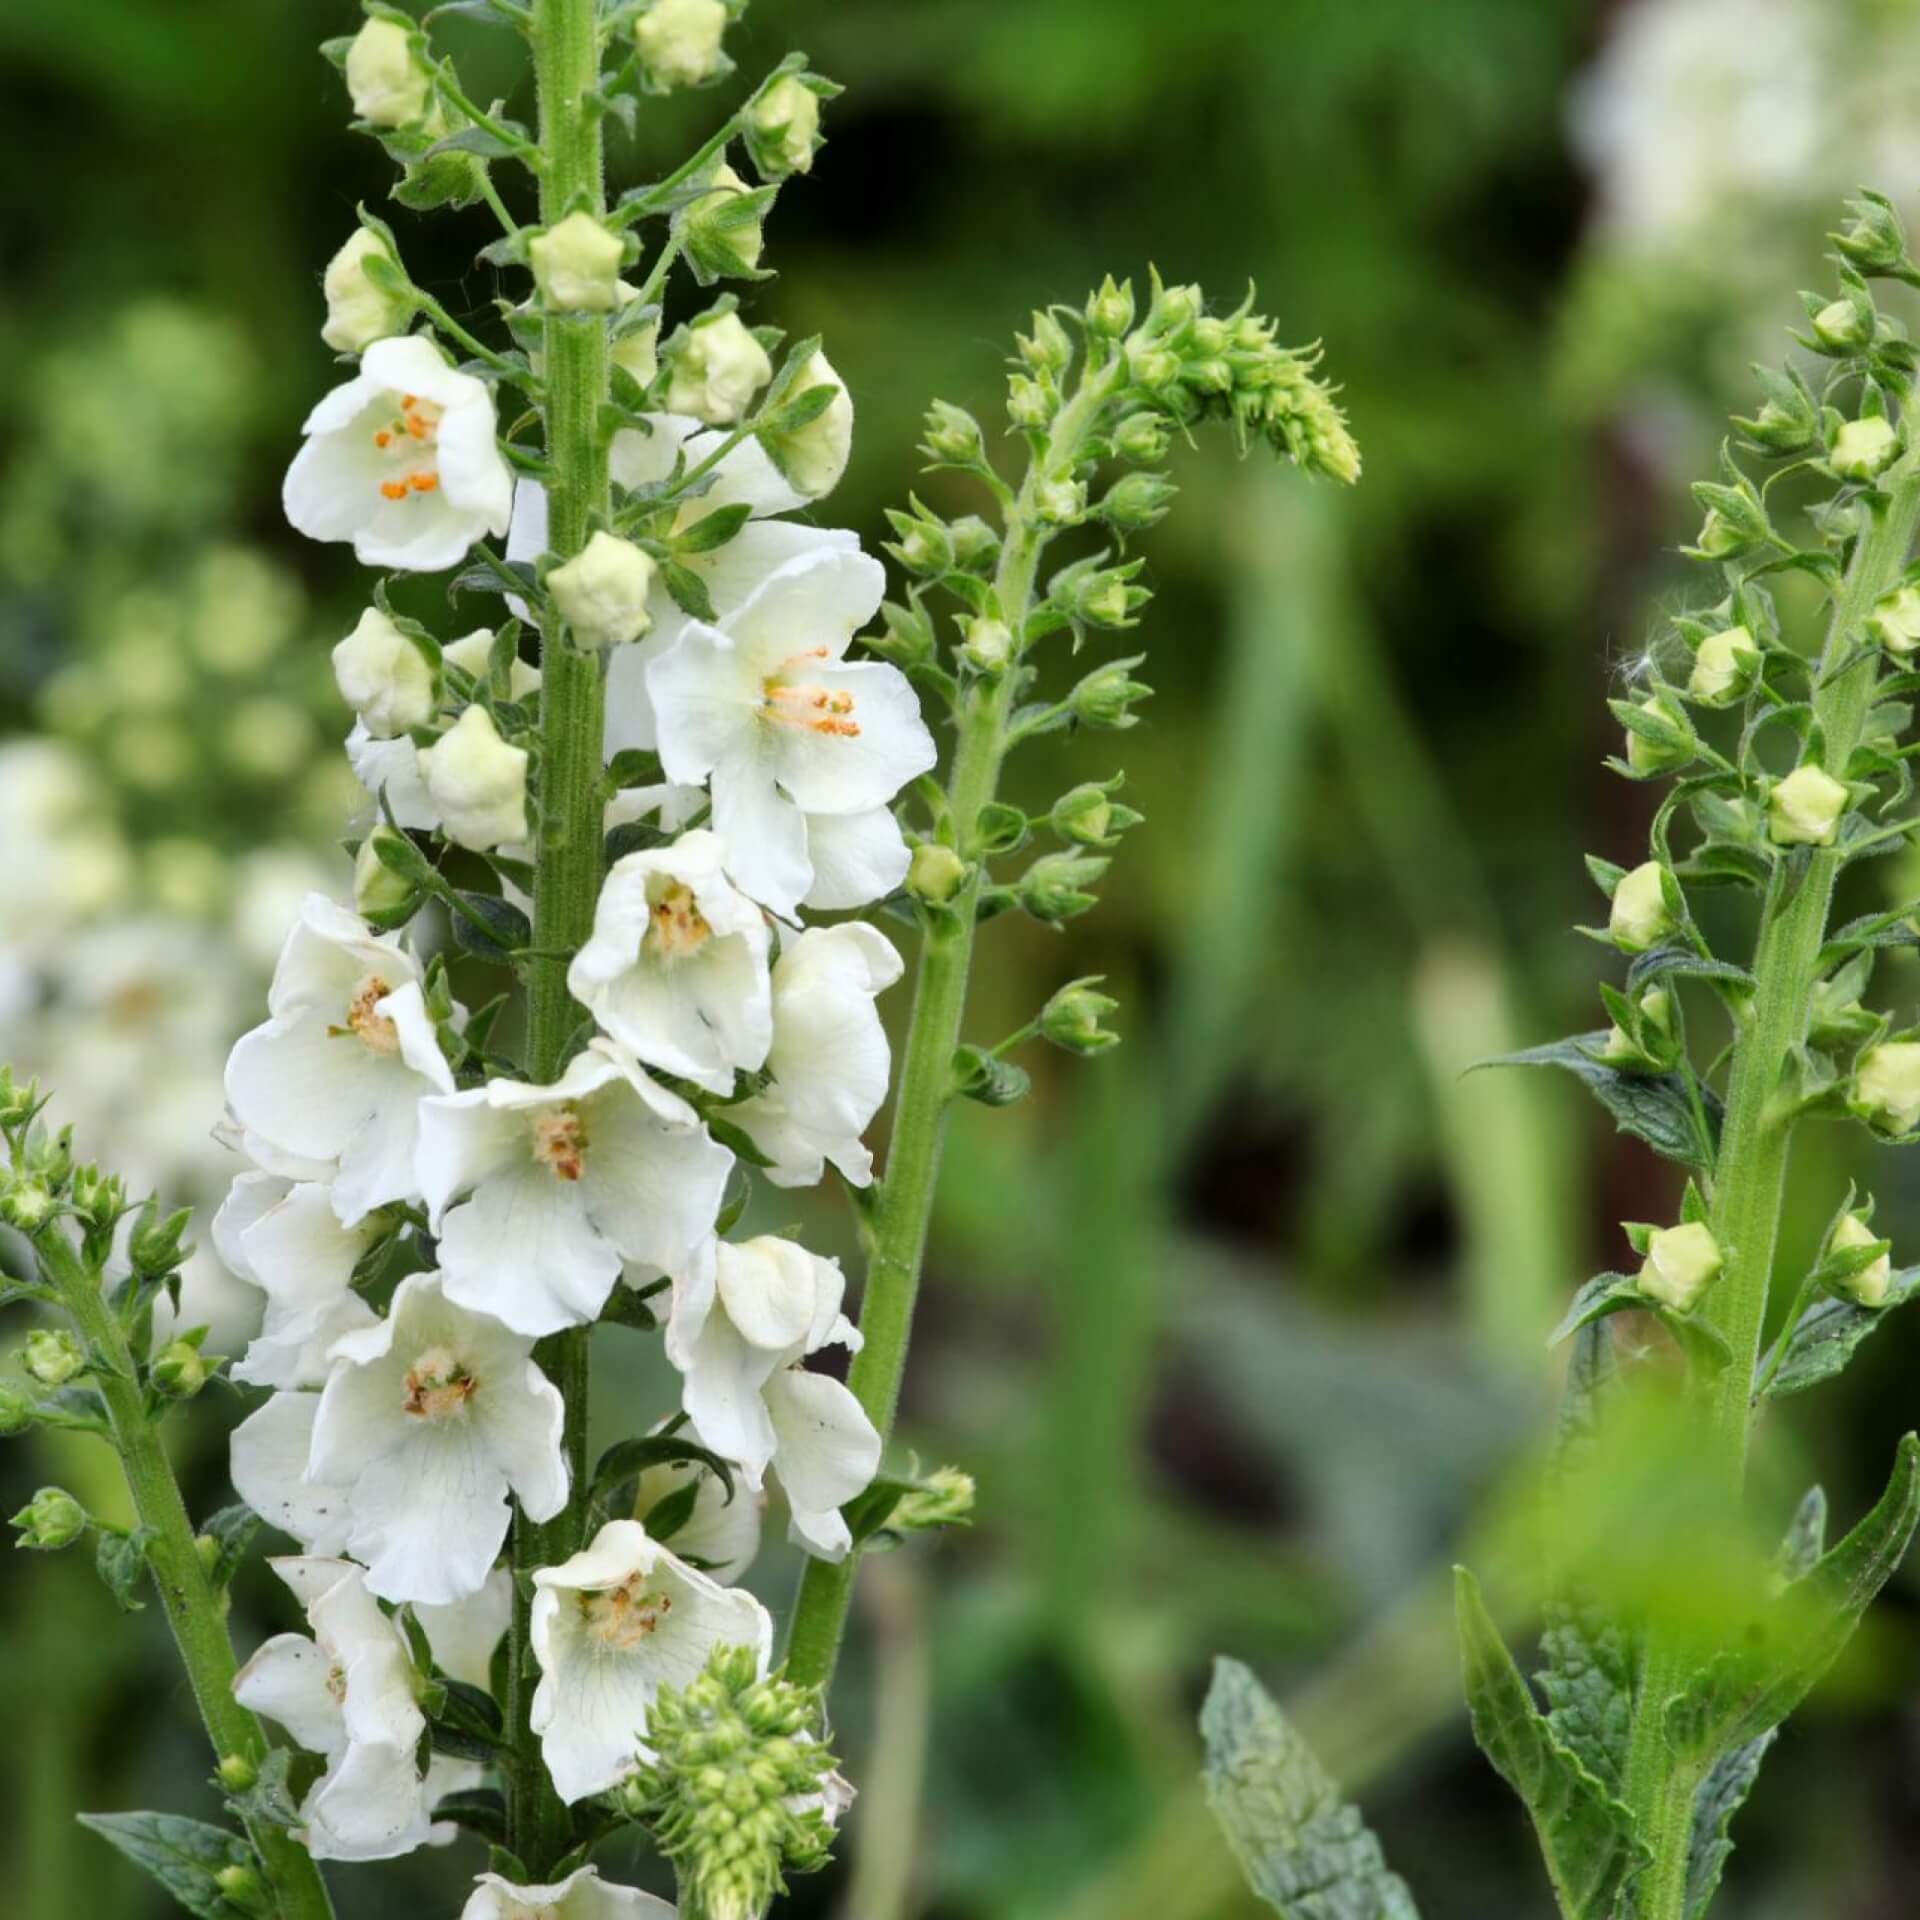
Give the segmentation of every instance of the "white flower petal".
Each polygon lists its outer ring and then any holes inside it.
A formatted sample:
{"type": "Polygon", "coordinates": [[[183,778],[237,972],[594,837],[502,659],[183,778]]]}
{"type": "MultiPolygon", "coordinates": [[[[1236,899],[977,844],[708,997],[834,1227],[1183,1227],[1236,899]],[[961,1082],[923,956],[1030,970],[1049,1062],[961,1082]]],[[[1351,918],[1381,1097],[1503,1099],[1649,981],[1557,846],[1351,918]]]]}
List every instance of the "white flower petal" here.
{"type": "Polygon", "coordinates": [[[308,1554],[328,1557],[344,1551],[351,1523],[344,1489],[306,1478],[320,1395],[306,1392],[276,1393],[236,1428],[230,1440],[230,1475],[240,1498],[269,1524],[297,1539],[308,1554]]]}
{"type": "Polygon", "coordinates": [[[311,1637],[286,1633],[267,1640],[241,1668],[232,1686],[238,1704],[271,1720],[284,1729],[300,1747],[330,1759],[345,1751],[347,1739],[343,1709],[332,1688],[332,1662],[311,1637]]]}
{"type": "Polygon", "coordinates": [[[912,857],[897,819],[889,806],[880,806],[852,814],[815,814],[806,816],[807,859],[812,870],[812,884],[799,904],[815,911],[837,911],[858,908],[890,895],[903,886],[912,857]]]}
{"type": "Polygon", "coordinates": [[[600,1880],[596,1869],[587,1865],[559,1883],[519,1886],[491,1873],[479,1875],[475,1891],[462,1911],[461,1920],[526,1920],[529,1914],[547,1920],[676,1920],[673,1906],[637,1889],[616,1886],[600,1880]]]}
{"type": "Polygon", "coordinates": [[[795,1527],[805,1542],[828,1558],[837,1558],[847,1549],[841,1538],[846,1528],[837,1510],[868,1486],[878,1471],[882,1448],[879,1434],[849,1388],[828,1376],[793,1368],[780,1370],[767,1384],[765,1398],[777,1437],[776,1470],[791,1505],[795,1527]]]}

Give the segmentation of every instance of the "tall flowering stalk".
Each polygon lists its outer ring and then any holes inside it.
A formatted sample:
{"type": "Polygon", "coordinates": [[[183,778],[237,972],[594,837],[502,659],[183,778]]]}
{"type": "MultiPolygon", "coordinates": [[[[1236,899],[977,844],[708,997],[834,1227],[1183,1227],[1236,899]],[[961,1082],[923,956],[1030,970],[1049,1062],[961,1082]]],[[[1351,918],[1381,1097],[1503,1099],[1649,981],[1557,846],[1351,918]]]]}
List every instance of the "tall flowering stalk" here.
{"type": "Polygon", "coordinates": [[[1082,310],[1036,314],[1008,399],[1027,470],[1004,480],[976,421],[943,403],[928,417],[929,459],[982,485],[1001,522],[895,514],[904,603],[854,535],[800,517],[835,487],[850,457],[854,404],[820,344],[749,324],[729,283],[757,281],[777,194],[812,167],[833,85],[796,55],[774,67],[681,165],[614,196],[602,139],[610,115],[638,127],[650,95],[726,81],[736,0],[460,0],[450,8],[518,36],[530,55],[536,124],[474,99],[413,16],[370,0],[358,33],[327,47],[409,210],[485,204],[500,222],[498,327],[457,317],[406,272],[399,235],[367,213],[325,270],[326,338],[350,371],[312,411],[283,489],[289,520],[377,570],[365,611],[332,652],[366,804],[355,826],[352,904],[309,896],[283,947],[266,1012],[227,1062],[228,1134],[245,1163],[211,1229],[224,1262],[262,1294],[261,1327],[230,1377],[267,1393],[232,1436],[236,1506],[192,1531],[154,1425],[222,1368],[197,1328],[153,1334],[156,1305],[177,1305],[182,1218],[143,1212],[41,1124],[39,1093],[0,1081],[1,1211],[39,1253],[18,1296],[67,1310],[73,1332],[36,1331],[4,1424],[98,1431],[120,1448],[140,1524],[105,1528],[56,1488],[18,1517],[24,1545],[53,1551],[91,1533],[116,1594],[159,1582],[243,1833],[163,1814],[97,1823],[194,1913],[325,1914],[316,1861],[378,1861],[472,1831],[493,1848],[465,1916],[663,1914],[660,1901],[602,1880],[590,1857],[602,1839],[637,1824],[673,1865],[688,1920],[754,1920],[793,1873],[822,1865],[852,1790],[834,1765],[824,1700],[862,1547],[966,1520],[973,1488],[959,1470],[883,1472],[949,1103],[1005,1104],[1027,1085],[1009,1053],[1035,1038],[1087,1055],[1114,1044],[1097,981],[1074,981],[992,1048],[961,1042],[975,928],[1008,910],[1056,924],[1084,910],[1131,813],[1110,781],[1075,788],[1037,819],[997,798],[1008,753],[1066,727],[1131,727],[1141,655],[1105,661],[1054,691],[1041,684],[1043,642],[1132,628],[1148,596],[1124,544],[1167,512],[1170,440],[1211,419],[1343,482],[1359,458],[1312,353],[1283,349],[1251,305],[1217,316],[1196,287],[1103,285],[1082,310]],[[839,1266],[786,1237],[738,1235],[756,1173],[777,1188],[817,1184],[831,1166],[854,1200],[869,1260],[858,1328],[839,1266]],[[590,1346],[597,1327],[661,1335],[682,1391],[595,1460],[588,1455],[590,1346]],[[301,1620],[235,1665],[220,1590],[263,1523],[298,1547],[271,1562],[301,1620]],[[905,966],[868,911],[882,907],[920,931],[919,971],[884,1180],[865,1142],[892,1070],[877,1003],[905,966]],[[739,1582],[775,1485],[808,1565],[781,1669],[770,1614],[739,1582]],[[494,624],[448,638],[404,609],[401,576],[436,573],[497,605],[494,624]],[[850,1387],[808,1361],[836,1346],[855,1353],[850,1387]],[[1047,549],[1079,531],[1079,554],[1043,581],[1047,549]],[[955,740],[945,779],[923,699],[955,740]],[[958,604],[955,630],[935,629],[933,594],[958,604]],[[1055,848],[1003,868],[1038,834],[1055,848]]]}

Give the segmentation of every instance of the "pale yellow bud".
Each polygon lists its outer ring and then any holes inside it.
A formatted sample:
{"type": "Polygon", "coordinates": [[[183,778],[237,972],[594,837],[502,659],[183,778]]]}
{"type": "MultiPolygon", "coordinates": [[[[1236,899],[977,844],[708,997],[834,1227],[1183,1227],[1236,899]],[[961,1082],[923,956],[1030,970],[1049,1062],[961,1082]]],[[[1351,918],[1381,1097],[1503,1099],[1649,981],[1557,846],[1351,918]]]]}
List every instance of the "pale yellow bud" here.
{"type": "Polygon", "coordinates": [[[1674,927],[1665,899],[1662,867],[1658,861],[1649,861],[1623,875],[1612,897],[1608,933],[1624,952],[1637,953],[1653,947],[1674,927]]]}
{"type": "Polygon", "coordinates": [[[636,546],[605,531],[596,531],[580,554],[548,574],[546,584],[553,603],[580,647],[595,651],[641,638],[653,624],[647,602],[656,574],[655,562],[636,546]]]}
{"type": "Polygon", "coordinates": [[[369,19],[355,36],[346,57],[345,75],[355,112],[361,120],[378,127],[398,128],[424,120],[434,99],[430,73],[416,55],[408,31],[387,20],[369,19]]]}
{"type": "Polygon", "coordinates": [[[430,799],[450,840],[478,852],[530,838],[526,814],[527,752],[504,743],[488,710],[476,704],[467,708],[455,725],[434,745],[419,752],[418,763],[430,799]]]}
{"type": "Polygon", "coordinates": [[[379,608],[368,608],[352,633],[333,648],[332,659],[336,681],[342,696],[374,738],[394,738],[430,720],[435,710],[436,694],[434,670],[416,644],[379,608]]]}
{"type": "Polygon", "coordinates": [[[665,87],[695,86],[713,78],[721,71],[723,38],[730,16],[722,0],[660,0],[634,22],[634,37],[638,54],[656,84],[665,87]]]}
{"type": "Polygon", "coordinates": [[[773,368],[767,352],[735,313],[731,312],[694,324],[673,359],[666,405],[669,412],[692,415],[711,425],[734,425],[747,412],[756,393],[771,379],[773,368]]]}
{"type": "Polygon", "coordinates": [[[529,242],[528,250],[533,272],[548,310],[608,312],[620,304],[623,291],[618,274],[624,258],[623,241],[585,211],[577,211],[529,242]]]}
{"type": "Polygon", "coordinates": [[[1884,418],[1870,416],[1844,423],[1837,433],[1829,455],[1829,464],[1836,475],[1846,479],[1865,480],[1873,478],[1890,465],[1898,449],[1897,433],[1891,423],[1884,418]]]}
{"type": "Polygon", "coordinates": [[[1807,764],[1795,770],[1773,787],[1768,800],[1769,837],[1778,844],[1828,846],[1836,841],[1839,823],[1851,799],[1848,788],[1817,765],[1807,764]]]}
{"type": "Polygon", "coordinates": [[[1854,1079],[1854,1098],[1885,1131],[1896,1134],[1912,1133],[1920,1123],[1920,1041],[1888,1041],[1871,1048],[1857,1064],[1854,1079]]]}
{"type": "Polygon", "coordinates": [[[1879,600],[1867,622],[1868,631],[1890,654],[1906,660],[1920,650],[1920,589],[1908,584],[1879,600]]]}
{"type": "Polygon", "coordinates": [[[1758,649],[1750,629],[1742,624],[1709,635],[1700,643],[1688,684],[1688,694],[1705,701],[1717,701],[1736,691],[1758,657],[1758,649]]]}
{"type": "MultiPolygon", "coordinates": [[[[1890,1252],[1884,1253],[1840,1284],[1862,1307],[1877,1308],[1884,1306],[1890,1289],[1892,1273],[1890,1252]]],[[[1834,1229],[1830,1241],[1830,1251],[1845,1252],[1875,1244],[1880,1238],[1858,1214],[1845,1214],[1834,1229]]]]}
{"type": "Polygon", "coordinates": [[[367,261],[377,259],[398,265],[385,241],[370,229],[361,228],[338,250],[325,271],[322,284],[328,311],[322,334],[324,343],[342,353],[360,353],[376,340],[403,332],[413,312],[413,302],[404,295],[391,293],[377,285],[367,272],[367,261]]]}
{"type": "Polygon", "coordinates": [[[1696,1221],[1653,1232],[1638,1280],[1641,1293],[1680,1312],[1689,1311],[1722,1270],[1722,1254],[1708,1227],[1696,1221]]]}

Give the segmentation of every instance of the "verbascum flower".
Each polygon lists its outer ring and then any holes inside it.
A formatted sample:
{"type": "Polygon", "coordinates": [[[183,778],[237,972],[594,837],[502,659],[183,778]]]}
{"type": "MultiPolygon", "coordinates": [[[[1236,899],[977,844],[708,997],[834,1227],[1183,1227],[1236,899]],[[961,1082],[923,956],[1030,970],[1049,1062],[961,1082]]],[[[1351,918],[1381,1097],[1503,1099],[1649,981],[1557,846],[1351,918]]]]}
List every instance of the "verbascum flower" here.
{"type": "Polygon", "coordinates": [[[413,314],[414,302],[408,295],[381,286],[368,271],[369,262],[384,262],[398,272],[399,265],[386,241],[370,229],[360,227],[336,253],[325,270],[322,286],[328,312],[322,331],[323,342],[341,353],[361,353],[379,339],[400,334],[413,314]]]}
{"type": "Polygon", "coordinates": [[[658,573],[653,559],[634,545],[602,530],[594,533],[580,553],[548,574],[546,583],[550,599],[579,646],[592,652],[640,639],[653,623],[648,601],[658,573]]]}
{"type": "Polygon", "coordinates": [[[675,1907],[649,1894],[602,1880],[597,1869],[586,1865],[560,1883],[519,1886],[492,1872],[477,1877],[476,1889],[462,1910],[461,1920],[675,1920],[675,1907]]]}
{"type": "Polygon", "coordinates": [[[415,49],[411,33],[391,20],[369,18],[354,37],[345,56],[344,72],[356,116],[373,127],[400,128],[424,121],[434,107],[432,76],[415,49]]]}
{"type": "Polygon", "coordinates": [[[854,424],[853,406],[847,389],[823,353],[816,351],[802,366],[788,390],[795,398],[823,385],[834,390],[826,409],[792,429],[765,428],[758,437],[779,472],[807,499],[819,498],[832,491],[843,477],[850,457],[854,424]]]}
{"type": "Polygon", "coordinates": [[[1639,1289],[1650,1298],[1681,1312],[1690,1311],[1723,1268],[1721,1250],[1708,1227],[1698,1221],[1653,1232],[1639,1276],[1639,1289]]]}
{"type": "Polygon", "coordinates": [[[745,415],[758,391],[772,378],[772,363],[766,351],[735,313],[729,312],[699,320],[690,327],[671,358],[666,405],[670,412],[692,416],[709,425],[732,426],[745,415]]]}
{"type": "Polygon", "coordinates": [[[731,15],[723,0],[658,0],[635,19],[633,31],[636,49],[650,82],[659,90],[702,85],[722,75],[727,65],[721,44],[731,15]]]}
{"type": "Polygon", "coordinates": [[[1773,786],[1768,796],[1768,836],[1779,845],[1832,846],[1837,838],[1839,825],[1852,799],[1848,787],[1818,766],[1810,763],[1800,767],[1773,786]]]}
{"type": "Polygon", "coordinates": [[[432,747],[419,750],[418,764],[425,791],[447,837],[456,844],[478,852],[527,841],[531,834],[526,810],[528,752],[503,741],[490,711],[475,703],[432,747]]]}
{"type": "Polygon", "coordinates": [[[438,675],[425,653],[386,613],[374,606],[364,612],[352,633],[333,647],[332,662],[340,694],[373,739],[391,739],[431,720],[438,704],[438,675]]]}

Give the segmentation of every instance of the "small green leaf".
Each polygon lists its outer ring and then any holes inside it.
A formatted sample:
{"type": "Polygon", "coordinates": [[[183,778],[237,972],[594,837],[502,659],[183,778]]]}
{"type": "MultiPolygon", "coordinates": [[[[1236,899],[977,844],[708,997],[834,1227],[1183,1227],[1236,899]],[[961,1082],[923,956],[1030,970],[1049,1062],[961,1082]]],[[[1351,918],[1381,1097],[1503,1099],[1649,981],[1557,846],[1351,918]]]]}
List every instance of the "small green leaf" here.
{"type": "Polygon", "coordinates": [[[673,1464],[699,1464],[716,1474],[731,1501],[735,1491],[732,1467],[718,1455],[679,1434],[662,1433],[631,1438],[614,1444],[603,1453],[594,1470],[591,1484],[593,1498],[608,1505],[608,1496],[653,1466],[673,1464]]]}
{"type": "Polygon", "coordinates": [[[199,1529],[201,1536],[213,1539],[217,1544],[218,1550],[208,1576],[217,1590],[224,1589],[230,1582],[263,1524],[261,1517],[246,1505],[237,1503],[216,1511],[199,1529]]]}
{"type": "Polygon", "coordinates": [[[662,581],[677,607],[691,618],[709,623],[714,621],[716,614],[709,590],[703,578],[692,570],[673,561],[666,561],[661,568],[662,581]]]}
{"type": "Polygon", "coordinates": [[[1727,1753],[1716,1762],[1695,1797],[1687,1876],[1686,1920],[1700,1920],[1717,1891],[1726,1861],[1734,1849],[1728,1832],[1733,1818],[1747,1797],[1775,1735],[1770,1732],[1727,1753]]]}
{"type": "Polygon", "coordinates": [[[457,896],[467,910],[454,909],[448,917],[456,945],[477,958],[504,965],[511,964],[516,953],[531,943],[532,929],[525,913],[505,900],[490,894],[462,891],[457,896]]]}
{"type": "Polygon", "coordinates": [[[80,1823],[103,1837],[126,1857],[149,1873],[183,1908],[204,1920],[233,1920],[235,1910],[219,1886],[216,1876],[227,1868],[256,1868],[252,1850],[241,1836],[196,1820],[153,1812],[112,1815],[79,1815],[80,1823]]]}
{"type": "Polygon", "coordinates": [[[1710,1089],[1700,1088],[1701,1110],[1697,1113],[1686,1083],[1678,1074],[1627,1073],[1615,1069],[1596,1057],[1607,1041],[1607,1034],[1598,1031],[1481,1062],[1479,1066],[1558,1066],[1582,1080],[1614,1118],[1619,1129],[1641,1139],[1667,1157],[1691,1167],[1710,1169],[1717,1144],[1719,1104],[1710,1089]]]}
{"type": "Polygon", "coordinates": [[[1618,1312],[1628,1310],[1652,1310],[1654,1303],[1644,1295],[1634,1277],[1613,1273],[1606,1273],[1591,1278],[1579,1288],[1565,1315],[1548,1339],[1549,1348],[1557,1346],[1575,1334],[1618,1312]]]}
{"type": "Polygon", "coordinates": [[[1782,1338],[1784,1351],[1764,1390],[1770,1397],[1783,1397],[1806,1389],[1838,1374],[1865,1340],[1876,1331],[1893,1308],[1911,1301],[1920,1291],[1920,1268],[1909,1268],[1893,1275],[1885,1304],[1878,1308],[1864,1307],[1851,1300],[1824,1293],[1813,1299],[1782,1338]]]}
{"type": "Polygon", "coordinates": [[[143,1611],[145,1603],[137,1596],[146,1570],[148,1548],[156,1536],[152,1528],[140,1527],[125,1534],[101,1531],[96,1552],[96,1570],[123,1611],[143,1611]]]}
{"type": "Polygon", "coordinates": [[[1418,1911],[1407,1885],[1387,1869],[1379,1844],[1358,1811],[1344,1799],[1292,1725],[1249,1670],[1235,1661],[1219,1658],[1199,1723],[1206,1746],[1205,1785],[1209,1803],[1253,1891],[1287,1920],[1418,1920],[1418,1911]]]}
{"type": "Polygon", "coordinates": [[[1546,1867],[1566,1920],[1613,1920],[1616,1897],[1647,1854],[1635,1834],[1632,1814],[1557,1736],[1539,1710],[1486,1609],[1473,1576],[1463,1568],[1456,1569],[1456,1599],[1467,1695],[1475,1739],[1494,1767],[1517,1792],[1533,1819],[1546,1867]]]}
{"type": "Polygon", "coordinates": [[[489,1842],[503,1842],[506,1834],[506,1813],[504,1797],[497,1789],[478,1788],[443,1795],[431,1809],[434,1819],[453,1822],[489,1842]]]}
{"type": "Polygon", "coordinates": [[[956,1051],[953,1066],[955,1094],[991,1107],[1010,1105],[1025,1097],[1031,1090],[1031,1077],[1016,1064],[999,1058],[978,1046],[966,1045],[956,1051]]]}
{"type": "Polygon", "coordinates": [[[697,554],[711,551],[730,542],[741,530],[753,514],[749,503],[737,503],[715,509],[702,517],[683,533],[672,539],[675,554],[697,554]]]}
{"type": "Polygon", "coordinates": [[[434,1750],[460,1758],[487,1763],[495,1759],[502,1744],[504,1724],[500,1708],[489,1693],[473,1685],[441,1676],[439,1683],[445,1693],[429,1724],[434,1750]]]}
{"type": "Polygon", "coordinates": [[[700,1478],[695,1476],[670,1492],[648,1509],[642,1518],[649,1536],[659,1542],[668,1542],[688,1524],[694,1513],[700,1490],[700,1478]]]}

